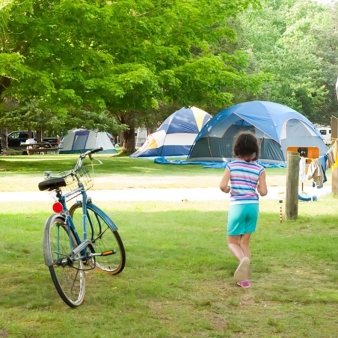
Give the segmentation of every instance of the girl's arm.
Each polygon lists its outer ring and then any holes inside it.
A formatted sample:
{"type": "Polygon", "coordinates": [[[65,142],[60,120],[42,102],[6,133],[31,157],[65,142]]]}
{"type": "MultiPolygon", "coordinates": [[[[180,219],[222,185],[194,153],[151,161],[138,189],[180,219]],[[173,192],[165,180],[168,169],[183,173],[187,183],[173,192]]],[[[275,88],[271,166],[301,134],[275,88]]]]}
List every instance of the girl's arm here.
{"type": "Polygon", "coordinates": [[[266,181],[266,175],[265,171],[263,171],[259,178],[257,188],[257,190],[261,197],[262,196],[266,196],[268,192],[266,181]]]}
{"type": "Polygon", "coordinates": [[[229,179],[230,181],[230,172],[228,168],[226,168],[223,175],[222,179],[220,183],[220,188],[223,192],[228,193],[230,192],[229,179]]]}

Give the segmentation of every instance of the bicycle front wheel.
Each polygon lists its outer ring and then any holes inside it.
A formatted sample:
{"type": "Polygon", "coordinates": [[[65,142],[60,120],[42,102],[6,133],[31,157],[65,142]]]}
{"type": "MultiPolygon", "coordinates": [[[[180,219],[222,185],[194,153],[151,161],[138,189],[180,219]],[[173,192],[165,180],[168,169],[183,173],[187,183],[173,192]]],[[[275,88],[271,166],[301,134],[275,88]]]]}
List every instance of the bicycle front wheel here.
{"type": "Polygon", "coordinates": [[[71,307],[77,307],[83,303],[85,292],[85,273],[83,270],[83,262],[78,255],[74,257],[72,254],[72,249],[79,245],[73,232],[65,222],[65,219],[58,215],[52,215],[47,221],[45,226],[44,243],[44,250],[45,262],[49,269],[52,280],[59,295],[66,304],[71,307]]]}
{"type": "MultiPolygon", "coordinates": [[[[88,204],[86,217],[87,223],[87,235],[89,239],[91,239],[95,253],[100,255],[95,256],[95,267],[99,270],[112,275],[118,274],[125,268],[126,257],[124,245],[117,230],[113,230],[108,224],[106,219],[95,210],[90,209],[92,208],[88,204]]],[[[80,202],[77,202],[71,207],[69,211],[72,217],[74,223],[79,229],[79,225],[82,224],[82,206],[80,202]]]]}

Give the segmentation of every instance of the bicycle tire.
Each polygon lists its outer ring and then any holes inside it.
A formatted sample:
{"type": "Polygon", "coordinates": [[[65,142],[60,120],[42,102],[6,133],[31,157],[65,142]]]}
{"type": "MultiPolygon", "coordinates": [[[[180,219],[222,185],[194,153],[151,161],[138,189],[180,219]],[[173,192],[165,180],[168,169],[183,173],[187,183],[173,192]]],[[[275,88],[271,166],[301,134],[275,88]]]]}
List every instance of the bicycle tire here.
{"type": "Polygon", "coordinates": [[[85,273],[83,269],[83,260],[70,260],[71,251],[70,244],[74,247],[78,245],[74,232],[65,224],[65,219],[59,215],[52,215],[46,222],[45,226],[44,241],[44,250],[45,262],[49,269],[50,274],[55,287],[59,295],[68,306],[75,308],[83,303],[85,294],[85,273]]]}
{"type": "MultiPolygon", "coordinates": [[[[87,236],[93,243],[94,251],[97,253],[102,253],[114,250],[114,254],[103,256],[95,256],[95,268],[100,271],[104,272],[111,275],[116,275],[123,271],[126,261],[126,255],[124,245],[117,229],[113,229],[108,223],[106,217],[105,217],[95,210],[88,203],[87,208],[87,236]]],[[[79,226],[82,222],[82,202],[76,202],[69,210],[71,216],[75,225],[79,226]]]]}

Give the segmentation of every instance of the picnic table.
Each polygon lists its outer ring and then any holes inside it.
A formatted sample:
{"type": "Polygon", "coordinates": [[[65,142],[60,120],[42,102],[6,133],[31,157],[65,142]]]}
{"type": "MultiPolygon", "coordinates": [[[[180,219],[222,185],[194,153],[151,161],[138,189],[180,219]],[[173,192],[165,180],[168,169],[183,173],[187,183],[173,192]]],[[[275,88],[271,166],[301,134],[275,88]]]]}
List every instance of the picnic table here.
{"type": "Polygon", "coordinates": [[[52,144],[48,142],[36,142],[34,143],[21,143],[20,146],[21,148],[25,149],[28,155],[38,154],[57,153],[59,149],[57,145],[58,144],[52,144]]]}

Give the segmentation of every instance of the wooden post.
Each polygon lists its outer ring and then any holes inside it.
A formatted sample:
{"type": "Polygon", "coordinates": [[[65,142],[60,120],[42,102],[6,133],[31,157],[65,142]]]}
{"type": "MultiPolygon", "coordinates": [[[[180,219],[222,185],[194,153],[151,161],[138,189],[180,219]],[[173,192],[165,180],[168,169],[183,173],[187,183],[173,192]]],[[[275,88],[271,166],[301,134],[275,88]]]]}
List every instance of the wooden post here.
{"type": "Polygon", "coordinates": [[[335,162],[336,163],[332,164],[332,192],[335,197],[337,197],[338,193],[338,168],[337,164],[338,160],[336,153],[337,153],[338,145],[338,138],[335,138],[335,140],[331,148],[334,154],[335,159],[334,157],[335,162]]]}
{"type": "MultiPolygon", "coordinates": [[[[333,146],[333,149],[337,149],[338,145],[338,120],[335,116],[331,116],[331,149],[333,146]]],[[[332,192],[335,197],[338,195],[338,168],[334,164],[332,167],[332,192]]],[[[336,157],[334,161],[337,161],[336,157]]]]}
{"type": "Polygon", "coordinates": [[[294,152],[288,151],[287,154],[287,164],[286,187],[286,199],[285,211],[286,219],[296,220],[298,216],[298,200],[299,178],[299,169],[300,155],[298,152],[294,152]]]}
{"type": "Polygon", "coordinates": [[[337,197],[338,193],[338,168],[333,168],[332,171],[332,192],[335,197],[337,197]]]}
{"type": "Polygon", "coordinates": [[[337,139],[338,137],[338,120],[335,116],[331,116],[331,141],[337,139]]]}

